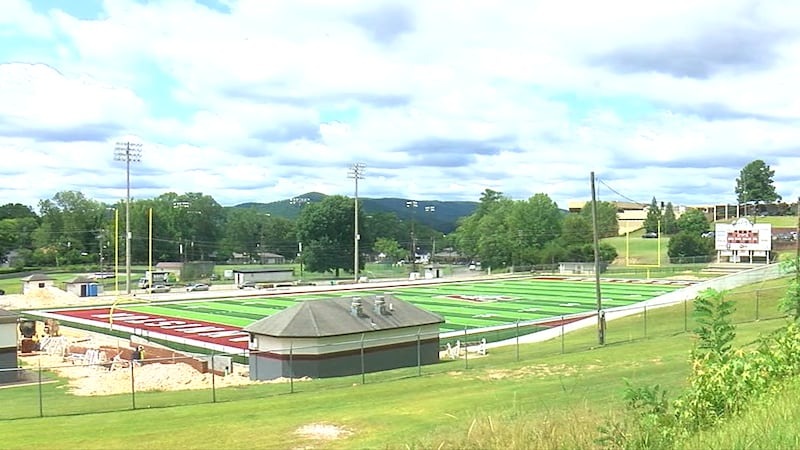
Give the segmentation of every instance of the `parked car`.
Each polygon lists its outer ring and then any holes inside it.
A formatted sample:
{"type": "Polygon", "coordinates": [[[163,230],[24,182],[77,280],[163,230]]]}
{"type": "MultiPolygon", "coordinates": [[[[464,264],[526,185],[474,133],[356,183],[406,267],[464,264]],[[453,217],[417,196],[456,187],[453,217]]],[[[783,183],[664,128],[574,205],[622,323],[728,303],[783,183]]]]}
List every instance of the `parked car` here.
{"type": "Polygon", "coordinates": [[[161,284],[155,284],[150,291],[152,293],[165,293],[170,292],[171,287],[161,284]]]}
{"type": "Polygon", "coordinates": [[[248,281],[238,285],[238,289],[252,288],[254,289],[258,287],[255,281],[248,281]]]}
{"type": "Polygon", "coordinates": [[[658,237],[658,233],[656,232],[647,232],[642,235],[642,238],[656,238],[658,237]]]}
{"type": "Polygon", "coordinates": [[[186,291],[188,292],[203,291],[208,291],[209,289],[209,284],[198,283],[197,284],[193,284],[186,287],[186,291]]]}

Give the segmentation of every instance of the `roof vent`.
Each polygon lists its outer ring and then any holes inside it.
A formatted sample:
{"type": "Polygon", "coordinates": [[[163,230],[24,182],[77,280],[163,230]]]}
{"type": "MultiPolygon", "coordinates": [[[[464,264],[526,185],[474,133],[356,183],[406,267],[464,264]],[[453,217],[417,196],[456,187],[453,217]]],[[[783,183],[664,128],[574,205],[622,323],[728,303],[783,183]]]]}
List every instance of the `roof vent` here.
{"type": "Polygon", "coordinates": [[[386,315],[390,313],[387,308],[385,299],[383,295],[379,295],[375,297],[374,304],[374,312],[379,315],[386,315]]]}
{"type": "Polygon", "coordinates": [[[364,316],[361,299],[360,297],[354,297],[352,298],[351,307],[351,314],[356,317],[362,317],[364,316]]]}

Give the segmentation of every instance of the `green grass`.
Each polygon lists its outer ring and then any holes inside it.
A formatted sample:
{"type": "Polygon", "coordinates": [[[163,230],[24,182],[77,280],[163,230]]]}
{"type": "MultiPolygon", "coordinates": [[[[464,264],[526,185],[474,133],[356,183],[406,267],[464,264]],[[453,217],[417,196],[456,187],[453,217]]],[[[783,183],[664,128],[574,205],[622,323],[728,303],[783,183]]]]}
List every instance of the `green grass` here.
{"type": "MultiPolygon", "coordinates": [[[[681,305],[609,322],[607,346],[597,348],[594,328],[585,329],[549,342],[519,346],[519,362],[515,346],[492,349],[487,357],[445,362],[422,368],[422,376],[417,376],[417,367],[367,375],[365,385],[359,376],[294,383],[295,394],[284,384],[217,390],[217,404],[210,403],[210,391],[136,394],[137,410],[84,414],[79,412],[131,408],[131,395],[96,398],[72,397],[56,384],[43,386],[46,416],[73,411],[72,416],[0,420],[0,431],[5,448],[47,447],[52,448],[308,448],[331,449],[370,448],[593,448],[598,426],[621,411],[626,377],[636,384],[660,384],[673,393],[683,388],[689,370],[688,357],[695,339],[683,330],[695,326],[681,305]],[[336,441],[316,441],[294,434],[298,427],[313,423],[333,424],[350,430],[353,434],[336,441]],[[187,405],[167,408],[163,405],[187,405]]],[[[780,280],[737,290],[734,296],[741,311],[736,320],[745,320],[758,288],[761,308],[772,308],[782,293],[780,280]]],[[[35,386],[0,390],[0,402],[15,406],[2,409],[0,418],[25,411],[30,415],[38,414],[38,398],[35,386]]],[[[749,345],[761,335],[785,324],[784,319],[743,322],[737,326],[736,345],[749,345]]],[[[798,416],[789,414],[784,430],[793,430],[798,416]]],[[[698,448],[736,448],[711,441],[709,445],[698,444],[698,448]]],[[[770,441],[756,441],[754,448],[762,447],[770,441]]]]}
{"type": "Polygon", "coordinates": [[[797,400],[800,396],[800,378],[795,378],[779,388],[776,392],[766,395],[754,402],[753,406],[742,415],[709,430],[704,431],[680,443],[676,448],[689,450],[715,448],[726,449],[764,448],[779,449],[795,449],[800,448],[800,435],[797,431],[797,422],[800,417],[800,404],[797,400]]]}
{"type": "Polygon", "coordinates": [[[668,249],[669,237],[663,236],[659,239],[646,239],[641,237],[645,230],[639,230],[631,233],[629,236],[622,236],[606,238],[601,242],[611,244],[617,251],[618,257],[614,265],[625,266],[648,265],[652,266],[659,264],[659,240],[660,242],[660,265],[669,265],[668,249]]]}

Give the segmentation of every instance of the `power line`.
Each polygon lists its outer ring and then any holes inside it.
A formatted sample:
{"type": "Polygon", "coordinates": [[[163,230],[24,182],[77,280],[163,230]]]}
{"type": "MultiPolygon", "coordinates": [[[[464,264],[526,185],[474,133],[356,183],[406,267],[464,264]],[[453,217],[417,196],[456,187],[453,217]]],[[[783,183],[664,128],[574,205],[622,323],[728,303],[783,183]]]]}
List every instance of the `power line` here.
{"type": "Polygon", "coordinates": [[[644,203],[646,202],[641,202],[633,199],[621,193],[597,177],[596,180],[598,182],[620,197],[624,199],[633,203],[644,203]]]}

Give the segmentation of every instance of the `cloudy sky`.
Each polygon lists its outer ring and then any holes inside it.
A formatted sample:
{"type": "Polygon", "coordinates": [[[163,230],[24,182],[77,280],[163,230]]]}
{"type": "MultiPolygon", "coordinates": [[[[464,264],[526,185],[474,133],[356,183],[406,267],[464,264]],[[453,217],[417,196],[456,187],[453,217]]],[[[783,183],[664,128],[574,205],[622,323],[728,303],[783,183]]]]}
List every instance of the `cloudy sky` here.
{"type": "Polygon", "coordinates": [[[649,201],[653,197],[678,204],[733,203],[735,179],[746,163],[761,158],[774,169],[776,190],[788,201],[800,196],[800,3],[787,1],[675,0],[669,2],[556,0],[487,1],[274,0],[2,0],[0,12],[0,203],[19,202],[32,206],[62,190],[79,190],[95,200],[112,202],[125,196],[125,164],[113,160],[116,142],[142,143],[142,161],[131,166],[131,187],[134,198],[150,198],[166,192],[204,192],[224,205],[281,200],[311,191],[352,196],[354,187],[347,170],[355,161],[367,165],[359,196],[476,201],[487,187],[519,200],[544,191],[564,208],[569,200],[588,200],[590,172],[597,173],[600,199],[649,201]]]}

